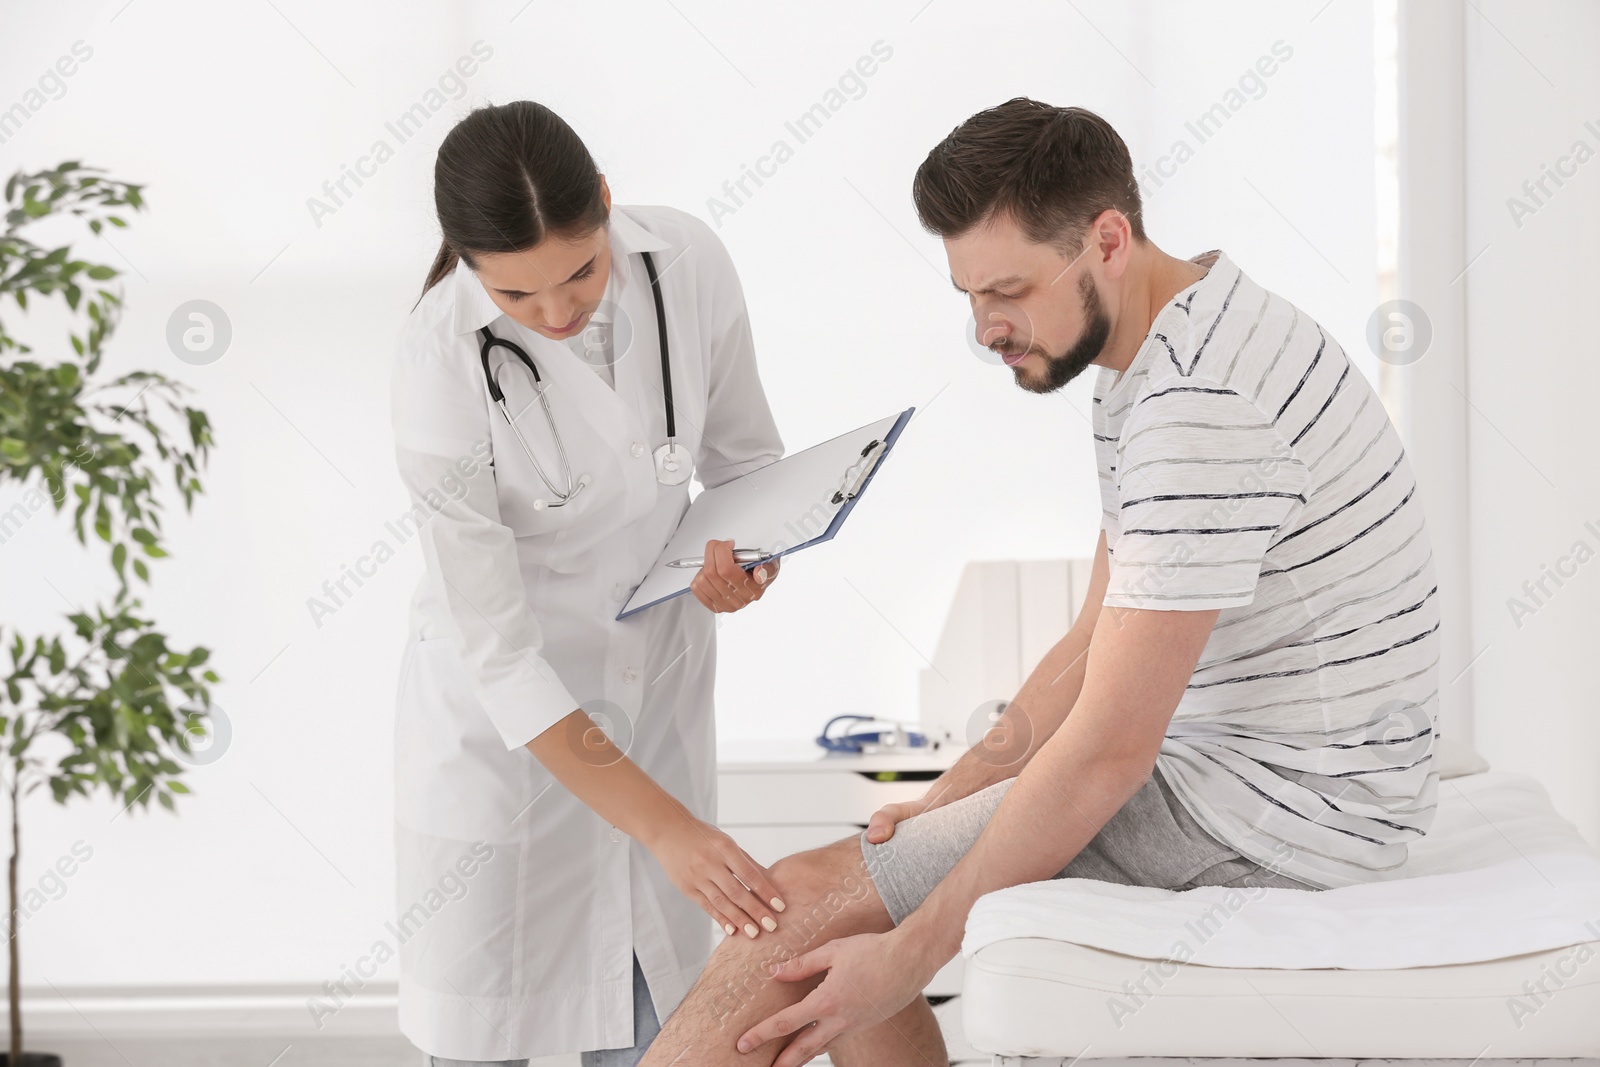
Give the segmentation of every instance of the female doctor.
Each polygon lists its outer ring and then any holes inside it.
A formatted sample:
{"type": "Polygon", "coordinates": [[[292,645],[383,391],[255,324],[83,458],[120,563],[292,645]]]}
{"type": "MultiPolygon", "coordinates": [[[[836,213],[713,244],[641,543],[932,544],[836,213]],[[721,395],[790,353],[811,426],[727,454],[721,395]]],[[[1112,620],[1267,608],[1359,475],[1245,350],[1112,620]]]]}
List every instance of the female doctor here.
{"type": "Polygon", "coordinates": [[[475,110],[446,135],[435,162],[435,203],[444,241],[399,342],[392,378],[393,433],[426,571],[414,597],[396,704],[397,913],[390,935],[400,954],[400,1027],[433,1063],[524,1063],[528,1058],[581,1050],[583,1064],[633,1064],[700,971],[710,950],[709,914],[728,935],[756,937],[775,928],[783,905],[765,871],[714,825],[713,612],[735,611],[760,597],[778,568],[736,566],[729,541],[710,542],[692,592],[616,621],[631,592],[661,552],[687,506],[690,471],[708,488],[744,475],[783,454],[758,375],[742,289],[726,250],[705,223],[669,207],[613,207],[606,182],[574,130],[541,104],[521,101],[475,110]]]}

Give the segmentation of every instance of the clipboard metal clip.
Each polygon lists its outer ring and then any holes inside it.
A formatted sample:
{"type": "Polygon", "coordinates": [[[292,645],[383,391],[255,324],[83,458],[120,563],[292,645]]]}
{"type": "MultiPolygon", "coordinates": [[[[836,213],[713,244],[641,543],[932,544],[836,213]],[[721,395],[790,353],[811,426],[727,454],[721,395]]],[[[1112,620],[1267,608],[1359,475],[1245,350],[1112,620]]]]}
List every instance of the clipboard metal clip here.
{"type": "Polygon", "coordinates": [[[848,468],[843,477],[840,485],[830,499],[831,504],[838,505],[854,498],[860,491],[866,479],[870,475],[885,452],[885,442],[880,439],[871,442],[862,449],[859,459],[848,468]]]}

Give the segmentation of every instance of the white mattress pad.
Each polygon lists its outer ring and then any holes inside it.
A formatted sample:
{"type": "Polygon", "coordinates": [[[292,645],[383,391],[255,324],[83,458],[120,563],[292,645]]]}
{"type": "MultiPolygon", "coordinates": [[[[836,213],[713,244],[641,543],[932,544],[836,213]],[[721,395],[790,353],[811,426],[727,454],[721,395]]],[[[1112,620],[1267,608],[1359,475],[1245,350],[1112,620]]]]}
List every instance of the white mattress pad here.
{"type": "Polygon", "coordinates": [[[1197,888],[1182,893],[1077,879],[1059,879],[1017,886],[983,896],[969,914],[961,953],[969,958],[987,945],[1013,938],[1045,938],[1148,959],[1166,959],[1217,967],[1390,969],[1485,961],[1600,940],[1600,856],[1553,808],[1543,787],[1527,775],[1491,772],[1441,781],[1437,817],[1427,836],[1413,845],[1401,878],[1329,890],[1197,888]]]}
{"type": "Polygon", "coordinates": [[[967,1039],[976,1049],[1054,1066],[1079,1058],[1168,1057],[1511,1060],[1521,1058],[1600,1057],[1600,858],[1553,809],[1543,788],[1524,774],[1484,773],[1442,782],[1436,824],[1413,849],[1401,879],[1324,891],[1199,889],[1180,893],[1070,879],[1031,884],[986,895],[972,910],[963,947],[966,962],[961,1009],[967,1039]]]}

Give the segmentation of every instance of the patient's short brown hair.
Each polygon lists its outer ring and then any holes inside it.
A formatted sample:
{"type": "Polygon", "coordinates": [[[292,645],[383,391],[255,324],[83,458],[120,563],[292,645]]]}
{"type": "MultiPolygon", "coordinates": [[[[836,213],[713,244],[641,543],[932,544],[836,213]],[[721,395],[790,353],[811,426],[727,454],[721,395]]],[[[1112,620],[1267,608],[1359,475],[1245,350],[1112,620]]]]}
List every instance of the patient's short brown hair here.
{"type": "Polygon", "coordinates": [[[1116,209],[1126,216],[1135,239],[1145,241],[1141,201],[1128,148],[1112,126],[1099,116],[1080,107],[1055,107],[1022,96],[972,115],[933,148],[916,172],[912,195],[922,226],[940,237],[956,237],[992,217],[1011,216],[1031,241],[1053,244],[1066,253],[1075,253],[1089,224],[1106,209],[1116,209]]]}

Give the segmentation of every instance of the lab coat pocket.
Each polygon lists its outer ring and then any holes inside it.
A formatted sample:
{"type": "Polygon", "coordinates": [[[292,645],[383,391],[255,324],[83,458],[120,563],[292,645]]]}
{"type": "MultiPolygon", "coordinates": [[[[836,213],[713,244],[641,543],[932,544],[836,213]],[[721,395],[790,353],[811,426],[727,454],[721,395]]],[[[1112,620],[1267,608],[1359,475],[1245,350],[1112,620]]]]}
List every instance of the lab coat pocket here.
{"type": "Polygon", "coordinates": [[[522,850],[519,844],[435,837],[401,828],[396,837],[397,881],[397,911],[394,928],[400,941],[401,972],[406,979],[435,993],[450,997],[485,997],[499,1002],[512,993],[520,959],[526,951],[516,935],[522,850]]]}

